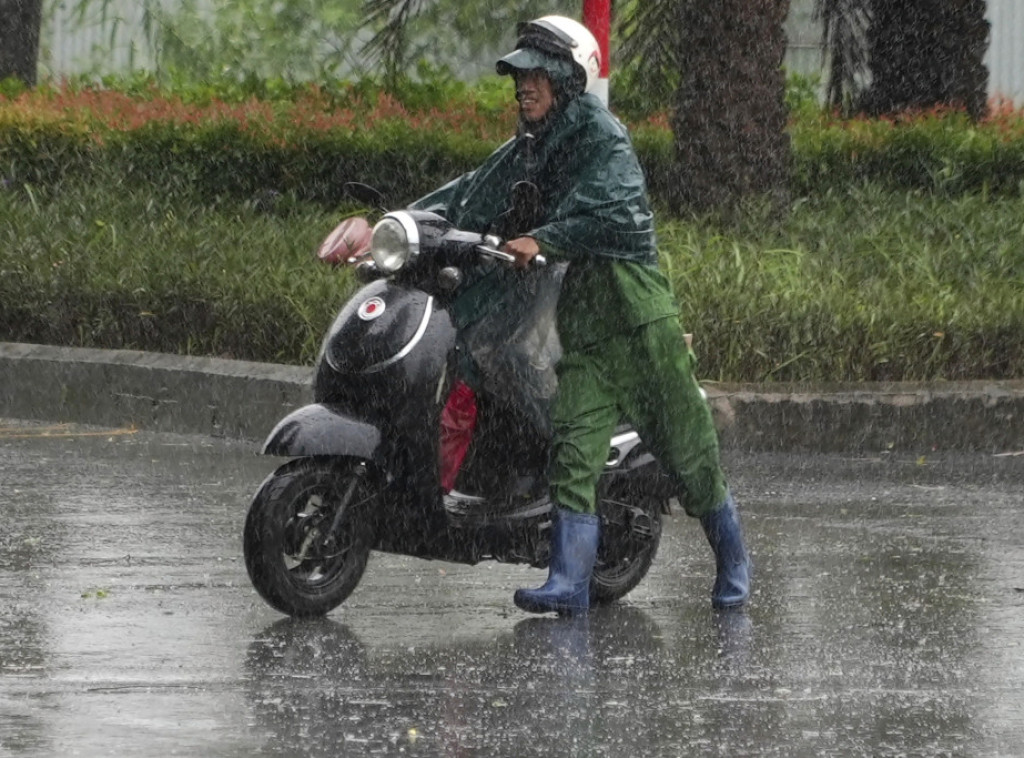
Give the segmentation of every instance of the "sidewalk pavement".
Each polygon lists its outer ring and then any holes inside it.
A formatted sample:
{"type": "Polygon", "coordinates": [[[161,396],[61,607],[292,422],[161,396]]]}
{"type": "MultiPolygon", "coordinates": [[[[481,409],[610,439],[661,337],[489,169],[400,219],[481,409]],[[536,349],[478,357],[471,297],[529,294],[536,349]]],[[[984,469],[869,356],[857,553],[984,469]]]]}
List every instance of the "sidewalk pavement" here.
{"type": "MultiPolygon", "coordinates": [[[[0,342],[0,417],[135,428],[153,431],[211,435],[261,441],[282,416],[311,400],[311,368],[240,361],[121,350],[103,350],[0,342]]],[[[930,452],[944,450],[1013,453],[1024,451],[1024,380],[959,382],[842,384],[822,386],[778,384],[705,384],[724,448],[738,450],[865,453],[888,451],[930,452]]]]}

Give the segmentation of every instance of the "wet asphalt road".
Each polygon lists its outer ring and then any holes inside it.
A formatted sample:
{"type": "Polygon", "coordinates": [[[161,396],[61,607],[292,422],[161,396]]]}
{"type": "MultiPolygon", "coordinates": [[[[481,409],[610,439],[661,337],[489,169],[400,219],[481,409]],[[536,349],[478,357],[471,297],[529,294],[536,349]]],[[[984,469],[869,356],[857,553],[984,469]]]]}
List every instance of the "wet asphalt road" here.
{"type": "Polygon", "coordinates": [[[254,445],[204,438],[1,421],[0,435],[0,756],[653,756],[1021,756],[1024,748],[1024,455],[834,457],[726,456],[756,563],[756,594],[747,612],[716,615],[707,602],[713,564],[697,525],[679,514],[668,520],[659,556],[648,579],[622,603],[580,620],[527,617],[510,603],[514,587],[541,582],[543,572],[493,563],[470,567],[375,554],[354,596],[325,621],[293,623],[266,607],[250,587],[240,556],[245,502],[275,463],[254,455],[254,445]]]}

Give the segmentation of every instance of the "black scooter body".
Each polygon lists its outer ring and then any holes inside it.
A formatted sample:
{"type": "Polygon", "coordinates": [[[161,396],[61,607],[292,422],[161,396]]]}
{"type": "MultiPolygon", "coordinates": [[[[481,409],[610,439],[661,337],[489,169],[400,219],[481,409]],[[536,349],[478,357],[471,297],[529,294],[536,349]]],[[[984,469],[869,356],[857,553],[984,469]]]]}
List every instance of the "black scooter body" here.
{"type": "MultiPolygon", "coordinates": [[[[505,401],[477,392],[478,425],[458,483],[472,495],[445,497],[440,484],[440,417],[456,373],[456,329],[449,315],[451,292],[422,282],[436,282],[443,260],[419,277],[376,279],[358,290],[342,308],[325,337],[314,369],[313,403],[288,414],[267,436],[262,453],[296,459],[268,477],[254,499],[246,526],[246,561],[255,586],[270,604],[291,615],[318,615],[339,604],[357,583],[366,561],[352,568],[343,588],[331,589],[319,567],[299,581],[291,568],[283,573],[274,554],[305,553],[305,543],[297,542],[313,522],[310,509],[293,508],[290,516],[274,514],[292,506],[274,503],[299,483],[305,465],[351,472],[355,460],[362,483],[373,495],[359,509],[358,533],[370,536],[368,549],[469,564],[488,559],[547,567],[552,506],[543,481],[550,441],[505,401]]],[[[660,537],[660,517],[673,493],[668,479],[634,432],[624,427],[617,431],[599,487],[599,509],[603,522],[602,549],[611,576],[605,580],[598,566],[591,592],[595,601],[615,599],[634,587],[648,570],[660,537]]],[[[328,534],[318,550],[323,566],[331,564],[334,535],[328,534]]],[[[330,515],[336,529],[344,518],[330,515]]],[[[315,539],[325,538],[321,525],[315,539]]]]}
{"type": "Polygon", "coordinates": [[[384,466],[400,439],[405,443],[410,436],[428,444],[437,437],[426,430],[439,428],[438,399],[448,360],[455,343],[455,330],[446,311],[428,294],[379,279],[358,290],[339,313],[324,339],[314,370],[313,395],[315,403],[295,411],[278,423],[264,444],[262,454],[295,457],[314,455],[357,456],[384,466]]]}
{"type": "MultiPolygon", "coordinates": [[[[365,459],[388,483],[381,492],[379,525],[376,550],[472,564],[488,558],[546,566],[548,556],[546,530],[550,520],[550,501],[529,483],[537,484],[547,455],[546,442],[509,408],[481,397],[481,425],[473,447],[483,450],[466,462],[492,491],[480,498],[443,506],[438,469],[440,414],[450,388],[449,369],[454,360],[456,332],[443,302],[425,292],[379,279],[358,290],[338,314],[324,341],[315,368],[313,390],[315,403],[296,410],[277,424],[264,443],[263,454],[289,457],[350,456],[365,459]],[[525,492],[508,491],[508,479],[516,474],[527,483],[525,492]],[[525,471],[513,472],[507,464],[523,457],[530,459],[525,471]],[[499,460],[483,463],[479,457],[497,453],[496,446],[505,451],[499,460]]],[[[604,476],[635,478],[638,488],[668,498],[667,483],[652,456],[637,452],[604,476]]]]}

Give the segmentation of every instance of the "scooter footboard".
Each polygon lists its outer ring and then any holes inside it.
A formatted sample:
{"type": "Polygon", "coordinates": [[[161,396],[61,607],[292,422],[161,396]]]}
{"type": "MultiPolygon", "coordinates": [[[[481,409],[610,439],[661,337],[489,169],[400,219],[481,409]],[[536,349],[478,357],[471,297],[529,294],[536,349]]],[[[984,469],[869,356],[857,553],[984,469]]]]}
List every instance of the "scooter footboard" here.
{"type": "Polygon", "coordinates": [[[340,408],[329,404],[316,403],[305,406],[293,412],[280,421],[266,438],[261,454],[290,457],[299,457],[323,455],[337,456],[342,455],[374,460],[379,457],[381,448],[381,434],[379,429],[368,422],[353,418],[340,408]]]}

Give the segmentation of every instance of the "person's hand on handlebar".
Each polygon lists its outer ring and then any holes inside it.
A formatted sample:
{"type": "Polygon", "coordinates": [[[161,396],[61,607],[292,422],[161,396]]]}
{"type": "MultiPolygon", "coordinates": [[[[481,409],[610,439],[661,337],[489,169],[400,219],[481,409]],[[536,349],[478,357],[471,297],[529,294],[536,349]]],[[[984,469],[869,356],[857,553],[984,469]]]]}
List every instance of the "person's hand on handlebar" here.
{"type": "Polygon", "coordinates": [[[503,252],[509,253],[515,257],[515,268],[524,269],[529,266],[532,260],[539,254],[540,250],[539,246],[534,238],[524,236],[507,241],[502,248],[503,252]]]}

